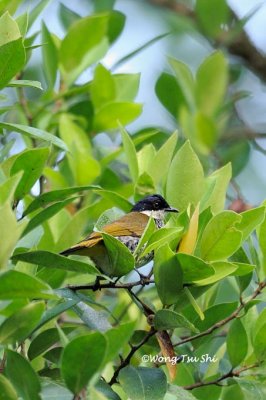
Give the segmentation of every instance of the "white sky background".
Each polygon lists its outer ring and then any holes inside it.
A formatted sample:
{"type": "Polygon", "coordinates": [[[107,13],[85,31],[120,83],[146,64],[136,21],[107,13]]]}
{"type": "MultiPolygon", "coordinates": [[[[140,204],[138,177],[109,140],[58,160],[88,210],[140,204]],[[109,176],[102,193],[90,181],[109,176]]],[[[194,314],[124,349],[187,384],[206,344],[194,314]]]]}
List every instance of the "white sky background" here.
{"type": "MultiPolygon", "coordinates": [[[[143,113],[139,119],[130,126],[131,131],[148,126],[160,126],[171,130],[175,128],[168,114],[160,104],[151,88],[155,86],[156,80],[162,71],[168,68],[167,63],[167,56],[171,55],[188,63],[192,69],[196,69],[209,52],[210,50],[205,43],[201,43],[195,38],[185,35],[184,36],[164,39],[153,45],[120,67],[114,72],[123,72],[132,73],[141,72],[141,82],[137,101],[144,103],[143,113]]],[[[150,6],[142,0],[117,0],[115,8],[126,14],[127,18],[125,28],[121,36],[109,52],[103,61],[104,65],[109,68],[119,59],[161,33],[167,32],[169,28],[161,12],[155,7],[150,6]]],[[[242,77],[238,85],[238,90],[247,90],[251,92],[251,96],[247,99],[241,100],[238,105],[238,110],[247,125],[258,132],[266,132],[266,92],[265,87],[253,74],[249,73],[242,77]]],[[[266,173],[266,157],[254,150],[249,166],[237,179],[243,189],[244,194],[251,203],[255,204],[265,199],[266,173]]],[[[247,24],[246,29],[253,41],[260,50],[266,52],[266,0],[227,0],[230,5],[241,18],[261,4],[261,7],[247,24]]],[[[53,0],[42,15],[49,29],[60,37],[64,34],[58,23],[58,0],[53,0]]],[[[70,0],[65,0],[61,3],[83,15],[88,15],[88,0],[78,0],[74,2],[70,0]]],[[[85,82],[89,78],[88,73],[84,73],[82,77],[85,82]]],[[[265,140],[259,143],[266,148],[265,140]]],[[[40,21],[36,21],[35,30],[40,21]]],[[[39,56],[36,50],[35,59],[39,56]]]]}

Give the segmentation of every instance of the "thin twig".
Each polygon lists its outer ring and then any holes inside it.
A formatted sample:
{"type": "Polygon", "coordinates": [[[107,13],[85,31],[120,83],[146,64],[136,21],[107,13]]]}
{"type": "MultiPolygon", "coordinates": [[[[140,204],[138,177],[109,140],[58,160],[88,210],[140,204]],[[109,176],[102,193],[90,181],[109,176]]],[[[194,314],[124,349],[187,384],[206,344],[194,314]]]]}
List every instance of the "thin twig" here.
{"type": "MultiPolygon", "coordinates": [[[[115,289],[130,289],[134,287],[139,285],[144,286],[154,283],[154,280],[147,279],[141,279],[139,280],[134,282],[126,283],[115,283],[117,282],[99,283],[97,285],[97,290],[106,289],[106,288],[115,289]]],[[[81,290],[95,290],[95,282],[94,284],[80,285],[70,285],[66,287],[74,291],[81,290]]]]}

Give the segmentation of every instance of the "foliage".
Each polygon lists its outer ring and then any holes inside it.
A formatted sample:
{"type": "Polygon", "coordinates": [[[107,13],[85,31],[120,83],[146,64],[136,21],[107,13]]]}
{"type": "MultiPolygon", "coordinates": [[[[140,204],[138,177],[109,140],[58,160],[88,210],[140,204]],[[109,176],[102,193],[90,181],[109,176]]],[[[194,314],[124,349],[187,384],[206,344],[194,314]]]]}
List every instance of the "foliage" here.
{"type": "MultiPolygon", "coordinates": [[[[241,153],[242,163],[237,162],[242,144],[232,153],[224,149],[223,137],[229,125],[233,101],[230,97],[230,60],[222,50],[214,51],[206,57],[194,75],[186,64],[171,57],[168,61],[173,73],[163,72],[158,78],[155,89],[159,100],[179,125],[180,135],[160,130],[156,126],[129,134],[125,127],[142,113],[142,105],[136,102],[140,79],[139,74],[112,73],[101,61],[112,45],[122,34],[126,16],[113,9],[113,1],[95,2],[95,13],[83,17],[61,4],[60,18],[66,32],[62,40],[43,23],[41,31],[31,34],[30,27],[48,2],[39,2],[31,12],[13,16],[20,1],[4,2],[0,7],[0,88],[4,90],[0,101],[9,103],[1,107],[0,190],[0,223],[2,235],[0,257],[0,297],[2,301],[0,327],[1,355],[0,398],[11,400],[20,398],[34,400],[55,397],[65,399],[202,399],[207,396],[213,399],[248,399],[251,392],[261,399],[265,396],[266,315],[264,305],[266,242],[265,204],[239,213],[225,208],[228,188],[232,175],[229,152],[232,156],[234,177],[247,164],[248,152],[241,153]],[[170,216],[164,228],[157,231],[152,219],[148,224],[134,255],[113,236],[104,233],[104,242],[109,254],[111,269],[103,274],[88,258],[75,256],[68,258],[57,254],[77,242],[95,227],[99,228],[130,210],[134,202],[151,193],[162,193],[171,205],[179,209],[179,214],[170,216]],[[43,78],[37,82],[29,67],[38,34],[41,42],[43,78]],[[154,251],[154,267],[150,263],[139,278],[134,268],[150,251],[154,251]],[[81,76],[92,77],[79,84],[81,76]],[[224,380],[227,386],[216,386],[224,380]],[[102,279],[94,284],[96,275],[102,279]]],[[[229,17],[229,9],[225,2],[215,2],[220,11],[210,20],[206,11],[209,1],[198,0],[195,11],[205,34],[216,38],[229,17]]],[[[124,58],[129,59],[147,47],[149,43],[124,58]]]]}

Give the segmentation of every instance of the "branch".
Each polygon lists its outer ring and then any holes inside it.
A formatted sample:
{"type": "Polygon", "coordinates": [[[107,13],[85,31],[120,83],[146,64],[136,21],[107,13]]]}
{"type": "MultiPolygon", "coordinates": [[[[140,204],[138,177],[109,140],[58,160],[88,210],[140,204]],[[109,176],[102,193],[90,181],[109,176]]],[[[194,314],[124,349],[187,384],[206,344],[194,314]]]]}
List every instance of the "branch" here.
{"type": "Polygon", "coordinates": [[[129,365],[131,359],[138,349],[142,347],[150,338],[152,336],[156,333],[156,332],[152,326],[150,329],[150,330],[138,345],[132,346],[130,351],[126,358],[125,358],[117,368],[114,373],[113,376],[110,381],[109,384],[111,386],[116,383],[117,383],[117,380],[120,370],[129,365]]]}
{"type": "MultiPolygon", "coordinates": [[[[215,45],[218,47],[221,45],[226,47],[229,52],[234,55],[242,58],[246,63],[261,79],[266,80],[266,56],[261,53],[255,46],[251,41],[246,33],[243,28],[242,31],[235,37],[233,41],[228,42],[227,35],[223,38],[211,38],[215,45]]],[[[177,3],[171,0],[147,0],[153,4],[168,9],[176,13],[181,16],[189,18],[196,22],[198,28],[202,34],[206,37],[205,33],[201,29],[197,16],[194,10],[182,3],[177,3]]],[[[240,21],[236,14],[231,10],[232,15],[237,25],[240,21]]]]}
{"type": "Polygon", "coordinates": [[[242,367],[237,370],[231,370],[227,373],[223,375],[219,378],[218,379],[206,382],[197,382],[191,385],[186,386],[182,387],[187,390],[193,390],[193,389],[205,386],[214,385],[219,385],[220,382],[230,377],[239,377],[240,374],[245,371],[258,367],[260,363],[256,363],[251,365],[242,367]]]}
{"type": "Polygon", "coordinates": [[[110,282],[101,284],[99,281],[97,284],[77,285],[68,285],[67,288],[73,290],[73,291],[82,290],[99,290],[108,288],[113,289],[131,289],[136,286],[145,286],[155,282],[153,281],[155,280],[145,279],[141,278],[143,279],[141,279],[137,281],[128,283],[124,283],[110,282]]]}
{"type": "Polygon", "coordinates": [[[240,305],[238,307],[234,312],[224,319],[216,323],[206,330],[198,334],[185,338],[173,345],[175,347],[179,346],[188,342],[190,342],[199,338],[209,335],[216,330],[225,325],[232,320],[238,317],[240,313],[245,307],[248,304],[259,295],[266,286],[266,281],[259,283],[258,287],[257,288],[252,295],[247,301],[242,301],[240,305]]]}

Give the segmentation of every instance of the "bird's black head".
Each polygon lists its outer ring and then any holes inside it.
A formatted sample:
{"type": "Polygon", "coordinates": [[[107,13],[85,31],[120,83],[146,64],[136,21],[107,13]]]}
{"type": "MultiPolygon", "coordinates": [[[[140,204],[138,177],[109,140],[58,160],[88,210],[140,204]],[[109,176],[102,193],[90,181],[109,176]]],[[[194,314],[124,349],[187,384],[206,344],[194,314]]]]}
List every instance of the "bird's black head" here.
{"type": "Polygon", "coordinates": [[[170,206],[162,196],[158,194],[155,194],[148,196],[141,200],[135,204],[131,211],[136,211],[140,212],[151,211],[173,212],[177,212],[179,211],[175,208],[170,207],[170,206]]]}

